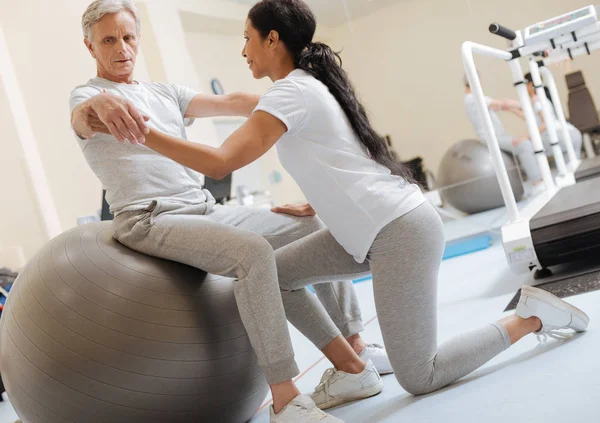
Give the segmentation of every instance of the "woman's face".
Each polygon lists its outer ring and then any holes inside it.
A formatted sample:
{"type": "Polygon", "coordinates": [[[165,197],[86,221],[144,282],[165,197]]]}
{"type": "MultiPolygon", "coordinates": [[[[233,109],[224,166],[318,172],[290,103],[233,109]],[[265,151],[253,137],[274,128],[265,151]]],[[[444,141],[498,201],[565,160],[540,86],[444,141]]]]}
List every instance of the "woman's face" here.
{"type": "Polygon", "coordinates": [[[269,46],[269,37],[263,38],[258,30],[253,26],[251,21],[247,18],[245,26],[244,37],[246,41],[242,53],[243,56],[246,60],[255,79],[260,79],[268,76],[268,69],[272,52],[269,46]]]}

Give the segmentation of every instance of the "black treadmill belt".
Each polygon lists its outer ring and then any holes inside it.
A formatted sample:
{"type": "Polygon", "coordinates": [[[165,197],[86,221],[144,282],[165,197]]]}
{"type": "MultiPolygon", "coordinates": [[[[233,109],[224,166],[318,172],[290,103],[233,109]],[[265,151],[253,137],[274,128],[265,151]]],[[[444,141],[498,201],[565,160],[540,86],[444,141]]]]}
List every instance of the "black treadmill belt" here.
{"type": "Polygon", "coordinates": [[[600,180],[590,179],[577,184],[562,188],[530,221],[530,231],[550,226],[559,225],[566,222],[598,214],[600,214],[600,180]]]}
{"type": "MultiPolygon", "coordinates": [[[[591,273],[587,273],[563,279],[553,281],[538,285],[535,287],[542,289],[555,295],[560,298],[565,298],[589,292],[600,290],[600,270],[597,270],[591,273]]],[[[509,303],[504,311],[514,310],[516,308],[522,290],[519,290],[509,303]]]]}
{"type": "Polygon", "coordinates": [[[590,178],[594,178],[600,175],[600,156],[596,156],[596,157],[589,159],[584,160],[577,169],[574,176],[577,182],[581,182],[586,180],[590,178]]]}

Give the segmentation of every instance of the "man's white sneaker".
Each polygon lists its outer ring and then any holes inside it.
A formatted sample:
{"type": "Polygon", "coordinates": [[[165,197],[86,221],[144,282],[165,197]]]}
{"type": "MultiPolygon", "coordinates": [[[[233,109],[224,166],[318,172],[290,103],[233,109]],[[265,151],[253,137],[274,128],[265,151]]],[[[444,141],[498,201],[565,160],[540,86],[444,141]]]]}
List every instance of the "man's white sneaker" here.
{"type": "Polygon", "coordinates": [[[311,398],[305,395],[299,395],[277,414],[274,413],[273,405],[270,408],[270,423],[310,423],[314,422],[323,423],[344,423],[343,421],[328,414],[319,409],[311,398]]]}
{"type": "Polygon", "coordinates": [[[560,330],[570,329],[576,332],[581,332],[586,330],[589,323],[589,318],[583,311],[548,292],[531,286],[522,286],[521,295],[516,310],[516,314],[522,318],[528,318],[534,316],[540,319],[542,323],[542,329],[535,333],[540,341],[543,342],[549,337],[557,339],[564,339],[570,337],[560,330]]]}
{"type": "Polygon", "coordinates": [[[367,344],[365,348],[361,352],[359,356],[362,360],[366,362],[371,360],[380,375],[385,375],[394,373],[386,351],[384,347],[378,344],[367,344]]]}
{"type": "Polygon", "coordinates": [[[373,363],[369,360],[366,365],[365,369],[359,374],[351,374],[331,368],[325,371],[319,384],[311,395],[312,398],[318,407],[322,409],[327,409],[348,402],[367,398],[379,394],[383,388],[383,383],[373,363]]]}

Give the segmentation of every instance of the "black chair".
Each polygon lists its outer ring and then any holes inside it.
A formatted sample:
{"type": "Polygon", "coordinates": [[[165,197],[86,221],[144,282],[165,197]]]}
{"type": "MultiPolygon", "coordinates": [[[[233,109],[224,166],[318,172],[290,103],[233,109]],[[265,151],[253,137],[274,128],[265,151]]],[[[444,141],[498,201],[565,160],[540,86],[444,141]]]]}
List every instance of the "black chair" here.
{"type": "Polygon", "coordinates": [[[581,71],[577,71],[565,76],[569,92],[568,97],[569,119],[572,124],[584,134],[600,134],[600,121],[594,101],[589,90],[586,85],[584,77],[581,71]]]}
{"type": "Polygon", "coordinates": [[[110,211],[110,207],[106,200],[106,192],[107,191],[103,190],[102,198],[101,219],[103,221],[107,221],[112,220],[115,218],[114,217],[110,211]]]}

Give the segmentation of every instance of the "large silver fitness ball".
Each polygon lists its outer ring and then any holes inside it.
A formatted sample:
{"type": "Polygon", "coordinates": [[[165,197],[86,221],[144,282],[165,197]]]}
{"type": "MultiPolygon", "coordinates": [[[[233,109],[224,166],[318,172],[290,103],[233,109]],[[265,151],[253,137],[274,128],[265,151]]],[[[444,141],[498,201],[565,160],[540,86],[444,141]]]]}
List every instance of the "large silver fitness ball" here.
{"type": "MultiPolygon", "coordinates": [[[[448,202],[457,209],[470,214],[477,213],[504,206],[502,195],[487,146],[476,140],[465,140],[457,143],[450,148],[444,156],[439,167],[437,178],[438,189],[443,200],[448,202]]],[[[511,185],[517,201],[521,200],[524,192],[517,165],[509,154],[502,152],[502,156],[506,167],[511,185]]]]}
{"type": "Polygon", "coordinates": [[[267,394],[267,384],[238,313],[231,279],[211,275],[184,265],[147,256],[128,249],[113,239],[111,223],[96,223],[73,229],[52,240],[31,260],[15,282],[0,322],[0,362],[3,379],[13,406],[24,423],[44,422],[49,423],[153,423],[246,422],[252,417],[267,394]]]}

